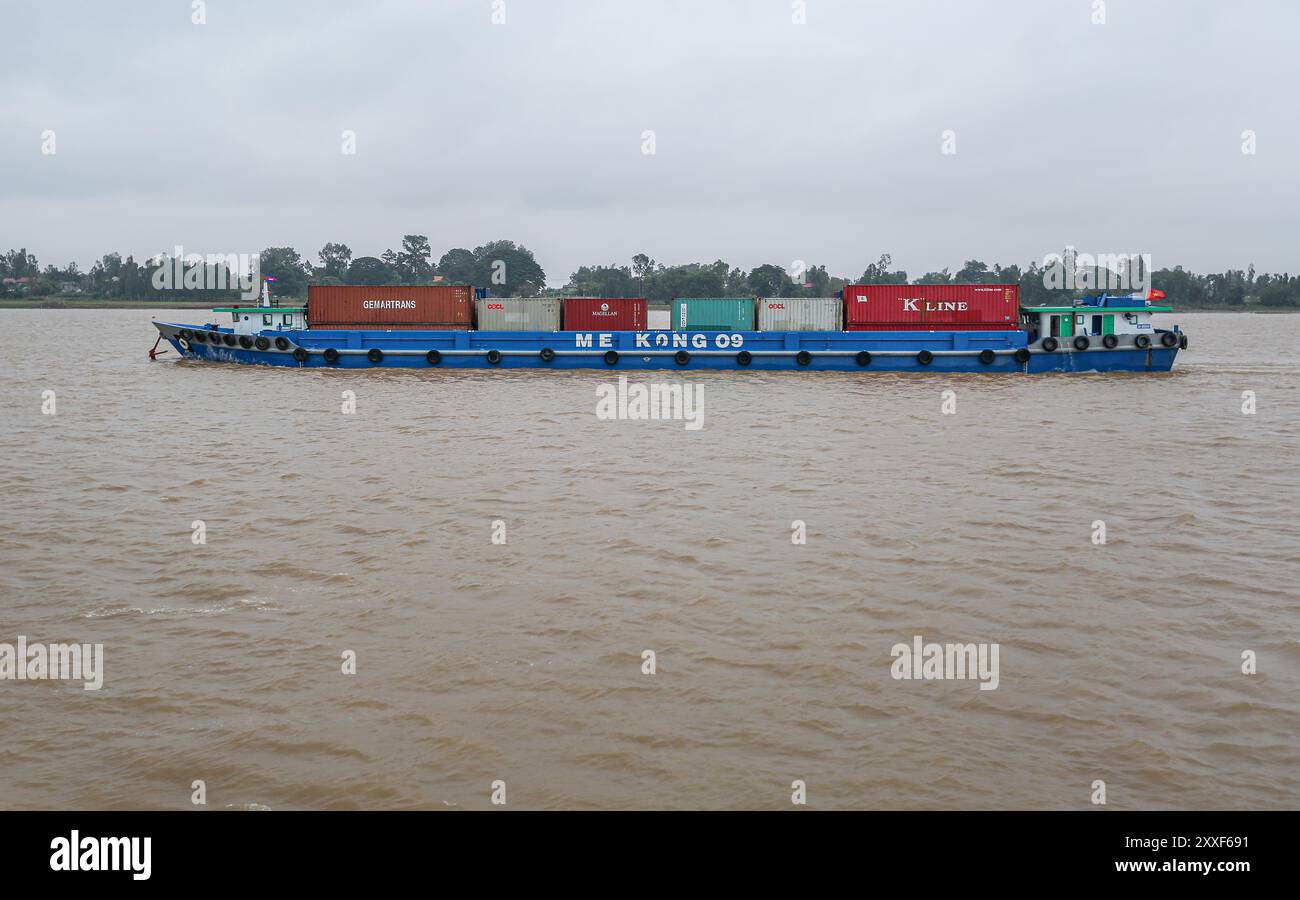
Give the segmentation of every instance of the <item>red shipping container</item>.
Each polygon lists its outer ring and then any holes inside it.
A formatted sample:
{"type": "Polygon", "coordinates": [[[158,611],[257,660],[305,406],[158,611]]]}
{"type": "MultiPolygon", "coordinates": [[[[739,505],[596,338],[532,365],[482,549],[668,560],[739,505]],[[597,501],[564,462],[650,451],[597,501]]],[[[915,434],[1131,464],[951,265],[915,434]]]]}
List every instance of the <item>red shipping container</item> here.
{"type": "Polygon", "coordinates": [[[844,289],[845,330],[1013,330],[1019,328],[1019,285],[848,285],[844,289]]]}
{"type": "Polygon", "coordinates": [[[399,324],[420,327],[443,325],[465,328],[472,327],[474,290],[471,286],[456,285],[376,286],[344,285],[310,285],[308,292],[307,315],[309,327],[324,328],[344,324],[348,327],[391,327],[399,324]]]}
{"type": "Polygon", "coordinates": [[[566,298],[563,302],[563,330],[582,331],[626,331],[647,330],[646,300],[642,298],[616,298],[610,299],[578,298],[566,298]]]}

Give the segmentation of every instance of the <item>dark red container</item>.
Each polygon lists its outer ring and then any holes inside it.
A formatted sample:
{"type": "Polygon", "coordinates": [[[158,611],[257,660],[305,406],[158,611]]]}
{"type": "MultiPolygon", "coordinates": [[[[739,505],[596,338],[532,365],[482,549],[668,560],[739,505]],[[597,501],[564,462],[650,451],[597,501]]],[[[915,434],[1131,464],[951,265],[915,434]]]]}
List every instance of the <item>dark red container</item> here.
{"type": "Polygon", "coordinates": [[[441,326],[466,329],[472,326],[474,290],[471,286],[452,285],[385,286],[333,285],[311,285],[308,292],[307,315],[309,328],[378,328],[404,326],[410,328],[441,326]]]}
{"type": "Polygon", "coordinates": [[[848,285],[843,289],[845,330],[1013,330],[1019,327],[1019,285],[848,285]]]}
{"type": "Polygon", "coordinates": [[[647,326],[646,301],[642,298],[622,298],[604,299],[582,298],[566,298],[563,302],[563,330],[586,331],[626,331],[645,330],[647,326]]]}

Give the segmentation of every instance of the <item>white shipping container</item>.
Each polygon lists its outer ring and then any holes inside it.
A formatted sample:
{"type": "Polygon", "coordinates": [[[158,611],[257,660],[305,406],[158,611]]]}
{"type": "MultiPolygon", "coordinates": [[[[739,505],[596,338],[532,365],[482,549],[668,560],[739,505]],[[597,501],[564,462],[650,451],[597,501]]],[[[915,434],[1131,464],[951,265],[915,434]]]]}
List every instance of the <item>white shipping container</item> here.
{"type": "Polygon", "coordinates": [[[837,297],[824,298],[759,298],[757,315],[758,331],[843,331],[842,302],[837,297]]]}
{"type": "Polygon", "coordinates": [[[486,331],[558,331],[561,327],[561,303],[559,299],[525,299],[489,298],[476,301],[477,330],[486,331]]]}
{"type": "Polygon", "coordinates": [[[647,324],[648,330],[671,330],[671,311],[664,309],[649,309],[647,312],[647,324]]]}

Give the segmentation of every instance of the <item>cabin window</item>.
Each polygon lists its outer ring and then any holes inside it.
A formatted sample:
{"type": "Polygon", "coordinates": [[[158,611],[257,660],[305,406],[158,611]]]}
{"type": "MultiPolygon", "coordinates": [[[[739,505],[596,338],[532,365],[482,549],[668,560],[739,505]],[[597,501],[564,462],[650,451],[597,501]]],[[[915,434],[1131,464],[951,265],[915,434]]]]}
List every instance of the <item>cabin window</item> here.
{"type": "Polygon", "coordinates": [[[272,315],[263,315],[262,320],[263,318],[263,325],[268,326],[272,325],[272,315]]]}
{"type": "Polygon", "coordinates": [[[288,326],[292,325],[293,319],[292,315],[284,315],[282,318],[284,325],[288,326]]]}
{"type": "Polygon", "coordinates": [[[1092,323],[1090,329],[1090,333],[1093,335],[1099,335],[1102,331],[1102,315],[1092,315],[1092,323]]]}
{"type": "Polygon", "coordinates": [[[1075,318],[1075,324],[1082,326],[1085,324],[1085,315],[1077,315],[1075,318]]]}

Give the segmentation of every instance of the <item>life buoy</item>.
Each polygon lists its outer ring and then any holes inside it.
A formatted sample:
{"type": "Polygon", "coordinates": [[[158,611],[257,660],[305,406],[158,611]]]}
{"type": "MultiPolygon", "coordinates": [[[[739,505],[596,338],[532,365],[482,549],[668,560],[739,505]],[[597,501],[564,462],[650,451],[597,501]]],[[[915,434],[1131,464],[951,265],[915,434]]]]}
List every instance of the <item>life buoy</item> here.
{"type": "Polygon", "coordinates": [[[928,366],[933,360],[933,355],[931,351],[926,350],[922,350],[917,355],[916,359],[919,365],[928,366]]]}
{"type": "Polygon", "coordinates": [[[300,346],[294,349],[292,355],[294,360],[300,363],[305,363],[309,357],[308,351],[300,346]]]}
{"type": "Polygon", "coordinates": [[[1162,345],[1167,348],[1173,348],[1178,342],[1178,335],[1172,332],[1165,332],[1161,334],[1160,341],[1162,345]]]}
{"type": "Polygon", "coordinates": [[[1023,365],[1027,364],[1031,357],[1030,351],[1026,348],[1021,347],[1017,349],[1014,355],[1014,359],[1018,364],[1023,365]]]}
{"type": "Polygon", "coordinates": [[[1074,338],[1072,343],[1075,350],[1078,351],[1085,351],[1089,349],[1090,345],[1090,340],[1088,336],[1084,335],[1079,335],[1074,338]]]}
{"type": "Polygon", "coordinates": [[[551,347],[545,347],[541,349],[539,355],[543,362],[550,362],[554,360],[556,353],[551,347]]]}
{"type": "Polygon", "coordinates": [[[442,355],[440,351],[436,349],[431,349],[426,355],[426,359],[429,364],[434,366],[439,365],[442,360],[442,355]]]}
{"type": "Polygon", "coordinates": [[[813,360],[812,354],[805,350],[801,350],[795,355],[795,360],[799,366],[808,366],[813,360]]]}
{"type": "Polygon", "coordinates": [[[1112,334],[1108,334],[1102,337],[1103,346],[1107,349],[1114,349],[1118,343],[1118,339],[1116,335],[1112,334]]]}
{"type": "Polygon", "coordinates": [[[384,358],[384,352],[378,348],[371,348],[367,354],[367,359],[373,364],[380,364],[384,358]]]}
{"type": "Polygon", "coordinates": [[[1137,348],[1141,350],[1145,350],[1149,348],[1151,343],[1150,337],[1144,334],[1141,334],[1136,336],[1134,343],[1137,348]]]}
{"type": "Polygon", "coordinates": [[[862,350],[857,353],[855,357],[855,361],[858,366],[867,366],[871,364],[872,360],[872,356],[869,351],[862,350]]]}
{"type": "Polygon", "coordinates": [[[689,364],[691,358],[690,353],[683,349],[684,350],[678,350],[674,355],[674,360],[677,365],[684,366],[689,364]]]}
{"type": "Polygon", "coordinates": [[[979,353],[978,360],[984,365],[991,365],[995,360],[996,356],[993,350],[986,348],[979,353]]]}
{"type": "Polygon", "coordinates": [[[224,334],[223,337],[224,343],[228,346],[232,347],[236,345],[237,341],[237,337],[233,334],[224,334]]]}
{"type": "Polygon", "coordinates": [[[262,351],[266,351],[270,346],[270,340],[263,336],[260,336],[255,339],[254,344],[257,350],[262,351]]]}
{"type": "Polygon", "coordinates": [[[498,365],[501,361],[502,355],[498,349],[492,349],[487,352],[486,357],[487,362],[492,365],[498,365]]]}
{"type": "Polygon", "coordinates": [[[742,366],[747,366],[751,364],[753,358],[751,353],[746,350],[741,350],[736,357],[736,362],[742,366]]]}
{"type": "Polygon", "coordinates": [[[1045,352],[1053,352],[1057,350],[1059,346],[1059,343],[1056,338],[1050,336],[1043,339],[1041,344],[1042,348],[1045,352]]]}
{"type": "Polygon", "coordinates": [[[603,355],[604,362],[609,366],[617,365],[619,361],[619,354],[613,350],[609,350],[603,355]]]}
{"type": "Polygon", "coordinates": [[[326,348],[323,354],[323,357],[326,363],[332,365],[338,362],[339,356],[338,350],[334,348],[326,348]]]}
{"type": "Polygon", "coordinates": [[[290,343],[287,339],[282,336],[275,338],[274,343],[276,348],[281,351],[285,351],[289,349],[290,343]]]}
{"type": "Polygon", "coordinates": [[[191,348],[190,342],[185,338],[178,335],[177,342],[181,350],[188,352],[191,348]]]}

